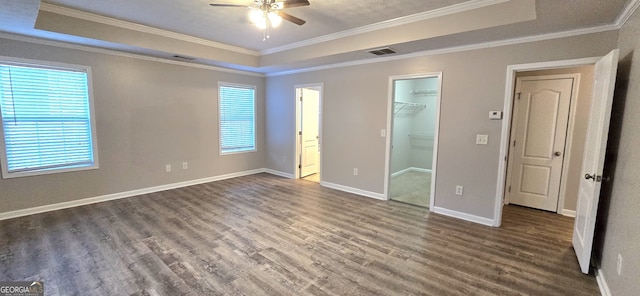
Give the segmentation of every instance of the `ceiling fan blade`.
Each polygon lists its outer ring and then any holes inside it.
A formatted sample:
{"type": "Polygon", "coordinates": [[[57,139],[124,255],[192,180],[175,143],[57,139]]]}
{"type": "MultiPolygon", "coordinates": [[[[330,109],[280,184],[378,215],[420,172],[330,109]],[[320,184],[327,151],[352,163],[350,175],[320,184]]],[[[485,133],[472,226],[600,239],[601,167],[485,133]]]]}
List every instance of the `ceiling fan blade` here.
{"type": "Polygon", "coordinates": [[[219,7],[238,7],[247,8],[247,6],[246,5],[230,4],[222,4],[210,3],[210,6],[219,7]]]}
{"type": "Polygon", "coordinates": [[[291,15],[287,13],[281,11],[277,11],[277,14],[284,19],[298,25],[302,25],[306,23],[306,21],[291,15]]]}
{"type": "Polygon", "coordinates": [[[310,4],[308,0],[288,0],[282,2],[282,8],[288,8],[304,6],[309,6],[310,4]]]}

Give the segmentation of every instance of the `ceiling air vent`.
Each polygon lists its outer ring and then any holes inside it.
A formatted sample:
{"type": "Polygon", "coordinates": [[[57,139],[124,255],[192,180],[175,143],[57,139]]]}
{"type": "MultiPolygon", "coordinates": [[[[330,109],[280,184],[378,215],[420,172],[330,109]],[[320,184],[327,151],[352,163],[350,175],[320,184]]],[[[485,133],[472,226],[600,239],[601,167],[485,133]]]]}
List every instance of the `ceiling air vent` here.
{"type": "Polygon", "coordinates": [[[187,62],[190,62],[195,60],[195,58],[183,56],[177,55],[173,55],[172,57],[173,59],[187,62]]]}
{"type": "Polygon", "coordinates": [[[382,48],[375,49],[368,51],[370,53],[379,56],[393,54],[397,53],[398,52],[389,47],[386,47],[382,48]]]}

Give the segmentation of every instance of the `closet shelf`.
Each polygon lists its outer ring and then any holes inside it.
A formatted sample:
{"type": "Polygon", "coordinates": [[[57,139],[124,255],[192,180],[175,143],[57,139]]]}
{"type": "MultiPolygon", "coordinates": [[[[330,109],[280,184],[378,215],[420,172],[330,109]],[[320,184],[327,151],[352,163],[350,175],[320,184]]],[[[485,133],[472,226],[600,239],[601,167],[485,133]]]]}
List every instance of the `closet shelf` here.
{"type": "Polygon", "coordinates": [[[400,111],[404,109],[409,110],[413,110],[424,109],[426,108],[426,104],[422,104],[407,102],[396,101],[395,103],[394,101],[394,108],[395,106],[394,114],[396,114],[400,111]]]}
{"type": "Polygon", "coordinates": [[[421,140],[433,140],[435,136],[424,133],[409,133],[408,136],[410,139],[421,140]]]}
{"type": "Polygon", "coordinates": [[[409,93],[415,96],[433,96],[437,95],[438,91],[435,89],[425,89],[421,90],[413,90],[409,93]]]}

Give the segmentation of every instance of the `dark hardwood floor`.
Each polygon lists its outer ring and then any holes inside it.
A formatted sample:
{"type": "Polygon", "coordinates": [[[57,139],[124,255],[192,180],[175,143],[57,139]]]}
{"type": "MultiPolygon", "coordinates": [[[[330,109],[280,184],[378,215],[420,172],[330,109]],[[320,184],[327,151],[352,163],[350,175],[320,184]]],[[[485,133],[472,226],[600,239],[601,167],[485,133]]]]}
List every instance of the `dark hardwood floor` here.
{"type": "Polygon", "coordinates": [[[600,295],[594,276],[581,274],[571,246],[572,219],[546,212],[511,206],[505,208],[502,228],[491,228],[431,213],[426,209],[392,201],[379,201],[326,188],[310,181],[285,179],[267,174],[259,174],[86,206],[0,221],[0,281],[44,280],[47,295],[600,295]]]}

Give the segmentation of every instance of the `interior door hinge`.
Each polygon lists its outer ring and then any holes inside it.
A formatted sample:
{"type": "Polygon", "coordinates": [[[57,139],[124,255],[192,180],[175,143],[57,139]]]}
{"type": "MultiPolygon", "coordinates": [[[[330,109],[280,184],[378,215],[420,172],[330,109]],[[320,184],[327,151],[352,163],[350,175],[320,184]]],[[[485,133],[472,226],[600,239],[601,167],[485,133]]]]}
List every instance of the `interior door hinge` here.
{"type": "Polygon", "coordinates": [[[518,92],[517,95],[517,100],[520,100],[521,98],[521,92],[518,92]]]}
{"type": "Polygon", "coordinates": [[[301,102],[303,99],[302,95],[299,99],[301,102]]]}
{"type": "Polygon", "coordinates": [[[508,187],[508,192],[511,192],[511,186],[508,187]]]}
{"type": "Polygon", "coordinates": [[[516,140],[514,140],[513,143],[513,147],[517,146],[516,145],[516,140]]]}
{"type": "Polygon", "coordinates": [[[301,165],[299,165],[298,168],[301,169],[301,165]]]}
{"type": "Polygon", "coordinates": [[[302,135],[302,131],[299,131],[299,135],[302,135]]]}

